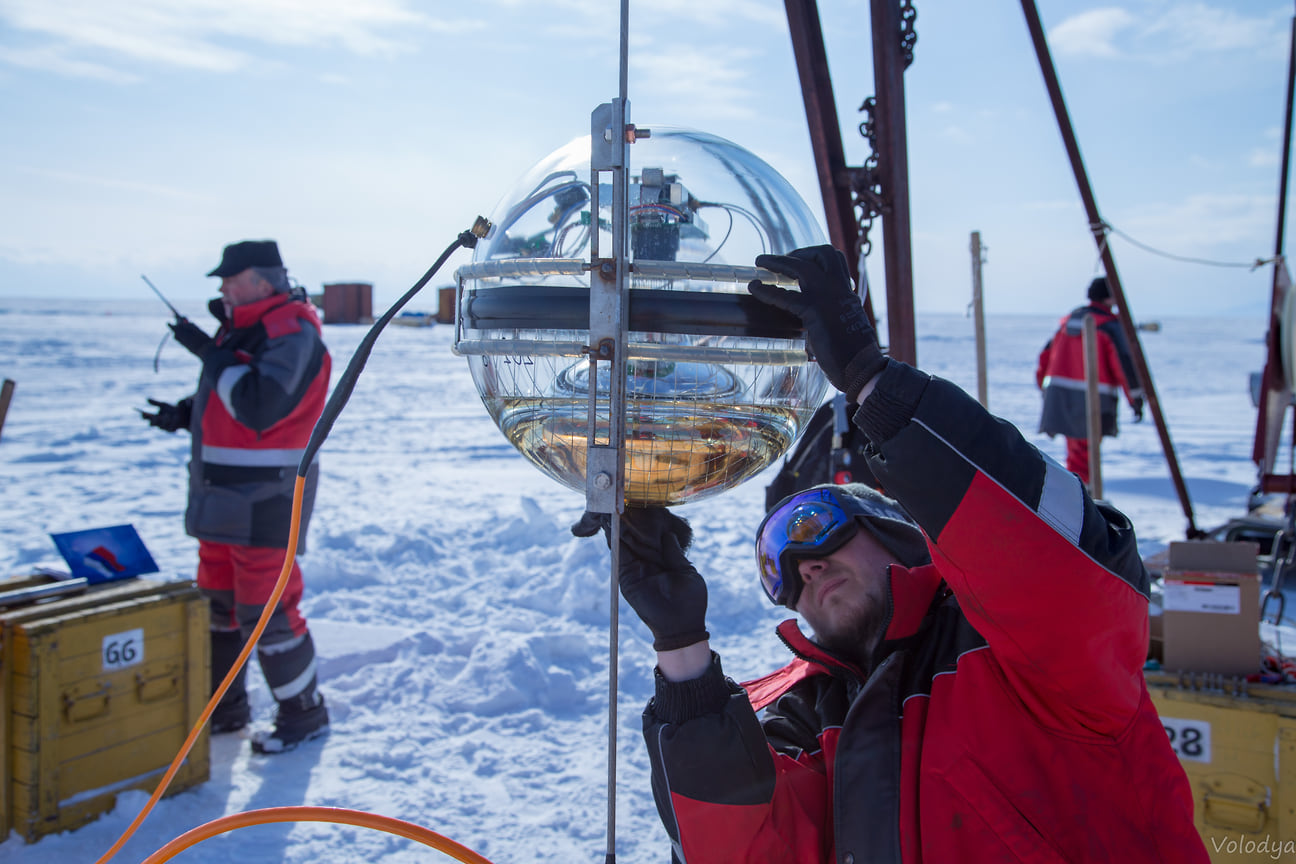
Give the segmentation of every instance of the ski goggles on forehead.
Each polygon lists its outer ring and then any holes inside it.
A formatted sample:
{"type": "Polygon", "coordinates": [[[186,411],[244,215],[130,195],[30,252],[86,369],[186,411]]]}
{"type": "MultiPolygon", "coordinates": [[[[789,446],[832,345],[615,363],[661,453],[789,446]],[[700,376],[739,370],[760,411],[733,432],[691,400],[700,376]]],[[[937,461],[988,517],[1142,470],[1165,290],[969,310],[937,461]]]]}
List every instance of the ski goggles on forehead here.
{"type": "Polygon", "coordinates": [[[798,565],[800,559],[825,557],[834,553],[858,532],[859,527],[854,516],[854,508],[845,508],[831,489],[814,489],[794,495],[766,517],[758,530],[756,541],[756,555],[761,584],[768,598],[777,605],[794,607],[803,587],[798,565]]]}

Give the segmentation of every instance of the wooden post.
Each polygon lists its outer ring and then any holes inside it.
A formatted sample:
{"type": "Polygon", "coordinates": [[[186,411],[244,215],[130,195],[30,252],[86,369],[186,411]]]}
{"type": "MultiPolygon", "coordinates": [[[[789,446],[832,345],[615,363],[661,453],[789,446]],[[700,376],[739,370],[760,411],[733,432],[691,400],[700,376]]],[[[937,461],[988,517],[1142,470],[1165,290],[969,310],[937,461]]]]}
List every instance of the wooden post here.
{"type": "Polygon", "coordinates": [[[1083,333],[1083,356],[1086,385],[1086,410],[1089,458],[1089,487],[1091,496],[1095,499],[1103,498],[1101,467],[1101,446],[1102,428],[1097,355],[1097,324],[1091,313],[1084,316],[1083,333]]]}
{"type": "Polygon", "coordinates": [[[12,397],[15,386],[15,381],[6,378],[0,386],[0,430],[2,430],[4,422],[12,397]]]}
{"type": "Polygon", "coordinates": [[[972,302],[975,332],[978,401],[984,408],[989,409],[988,396],[986,347],[982,285],[982,247],[979,231],[973,231],[971,235],[972,273],[972,302]]]}

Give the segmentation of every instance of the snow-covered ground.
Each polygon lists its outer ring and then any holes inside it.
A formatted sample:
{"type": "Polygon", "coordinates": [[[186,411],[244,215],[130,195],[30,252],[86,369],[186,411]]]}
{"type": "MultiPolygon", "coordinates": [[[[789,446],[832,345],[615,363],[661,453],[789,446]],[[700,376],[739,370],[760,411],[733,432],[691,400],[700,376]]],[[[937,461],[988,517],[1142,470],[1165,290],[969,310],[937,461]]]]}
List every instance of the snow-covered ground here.
{"type": "MultiPolygon", "coordinates": [[[[557,484],[524,461],[489,420],[447,326],[387,329],[322,452],[322,479],[304,565],[305,607],[321,657],[321,680],[333,718],[331,736],[278,758],[253,757],[238,735],[214,738],[210,781],[161,802],[115,860],[138,862],[179,834],[225,814],[292,803],[353,808],[411,821],[451,838],[495,862],[602,861],[606,843],[609,578],[605,543],[573,538],[567,529],[583,512],[584,496],[557,484]]],[[[49,533],[130,522],[136,526],[167,579],[192,578],[197,543],[182,532],[188,435],[153,431],[138,416],[148,397],[172,401],[192,392],[198,362],[172,341],[164,345],[156,373],[153,358],[169,317],[160,303],[0,299],[0,375],[18,383],[0,442],[0,576],[61,564],[49,533]]],[[[1247,376],[1264,364],[1264,319],[1173,319],[1142,337],[1200,527],[1210,528],[1243,514],[1256,471],[1250,460],[1255,418],[1247,376]]],[[[679,508],[697,530],[692,558],[711,586],[709,626],[728,673],[741,681],[786,662],[771,628],[784,616],[764,599],[754,579],[751,537],[761,517],[767,474],[716,498],[679,508]]],[[[664,862],[669,854],[650,796],[639,715],[651,692],[652,641],[632,612],[621,606],[615,849],[621,862],[664,862]]],[[[308,823],[250,827],[204,842],[176,859],[187,862],[435,861],[438,854],[410,841],[359,828],[308,823]]],[[[1134,425],[1123,409],[1121,437],[1104,445],[1105,497],[1133,518],[1146,556],[1185,536],[1186,524],[1152,422],[1134,425]]],[[[1032,370],[1056,317],[992,317],[988,322],[990,406],[1061,462],[1064,444],[1034,434],[1040,404],[1032,370]]],[[[87,864],[107,851],[148,799],[132,792],[98,822],[27,845],[14,835],[0,844],[0,862],[87,864]]],[[[962,315],[918,315],[918,363],[976,393],[973,324],[962,315]]],[[[336,379],[367,328],[327,325],[336,379]]],[[[260,722],[273,708],[256,668],[249,683],[260,722]]],[[[185,311],[210,329],[210,320],[195,303],[185,311]]]]}

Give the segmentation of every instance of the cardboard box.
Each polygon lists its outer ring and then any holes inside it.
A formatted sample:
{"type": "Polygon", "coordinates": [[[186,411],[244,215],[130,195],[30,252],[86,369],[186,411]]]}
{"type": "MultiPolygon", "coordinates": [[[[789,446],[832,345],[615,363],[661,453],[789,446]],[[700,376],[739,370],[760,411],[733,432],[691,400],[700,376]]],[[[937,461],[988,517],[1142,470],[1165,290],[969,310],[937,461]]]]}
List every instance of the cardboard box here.
{"type": "MultiPolygon", "coordinates": [[[[0,611],[0,838],[13,829],[30,842],[41,836],[78,827],[113,807],[118,794],[131,788],[153,792],[205,705],[210,688],[208,603],[192,582],[155,582],[137,578],[100,584],[79,595],[0,611]]],[[[209,737],[205,729],[167,790],[170,795],[205,781],[209,775],[209,737]]]]}
{"type": "Polygon", "coordinates": [[[1258,672],[1260,664],[1259,617],[1260,607],[1260,577],[1257,571],[1258,544],[1250,541],[1231,542],[1187,541],[1170,544],[1169,564],[1164,573],[1161,622],[1163,668],[1169,671],[1184,671],[1241,676],[1258,672]]]}

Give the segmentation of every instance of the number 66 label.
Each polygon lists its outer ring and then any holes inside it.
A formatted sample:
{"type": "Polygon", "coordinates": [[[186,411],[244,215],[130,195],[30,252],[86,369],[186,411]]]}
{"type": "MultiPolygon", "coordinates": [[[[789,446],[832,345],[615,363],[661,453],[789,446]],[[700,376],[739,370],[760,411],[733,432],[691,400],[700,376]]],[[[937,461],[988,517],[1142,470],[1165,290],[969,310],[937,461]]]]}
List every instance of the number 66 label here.
{"type": "Polygon", "coordinates": [[[1172,748],[1181,760],[1211,763],[1211,728],[1209,722],[1162,717],[1163,724],[1172,748]]]}
{"type": "Polygon", "coordinates": [[[105,636],[103,640],[101,654],[103,671],[127,668],[144,662],[144,633],[142,628],[135,629],[105,636]]]}

